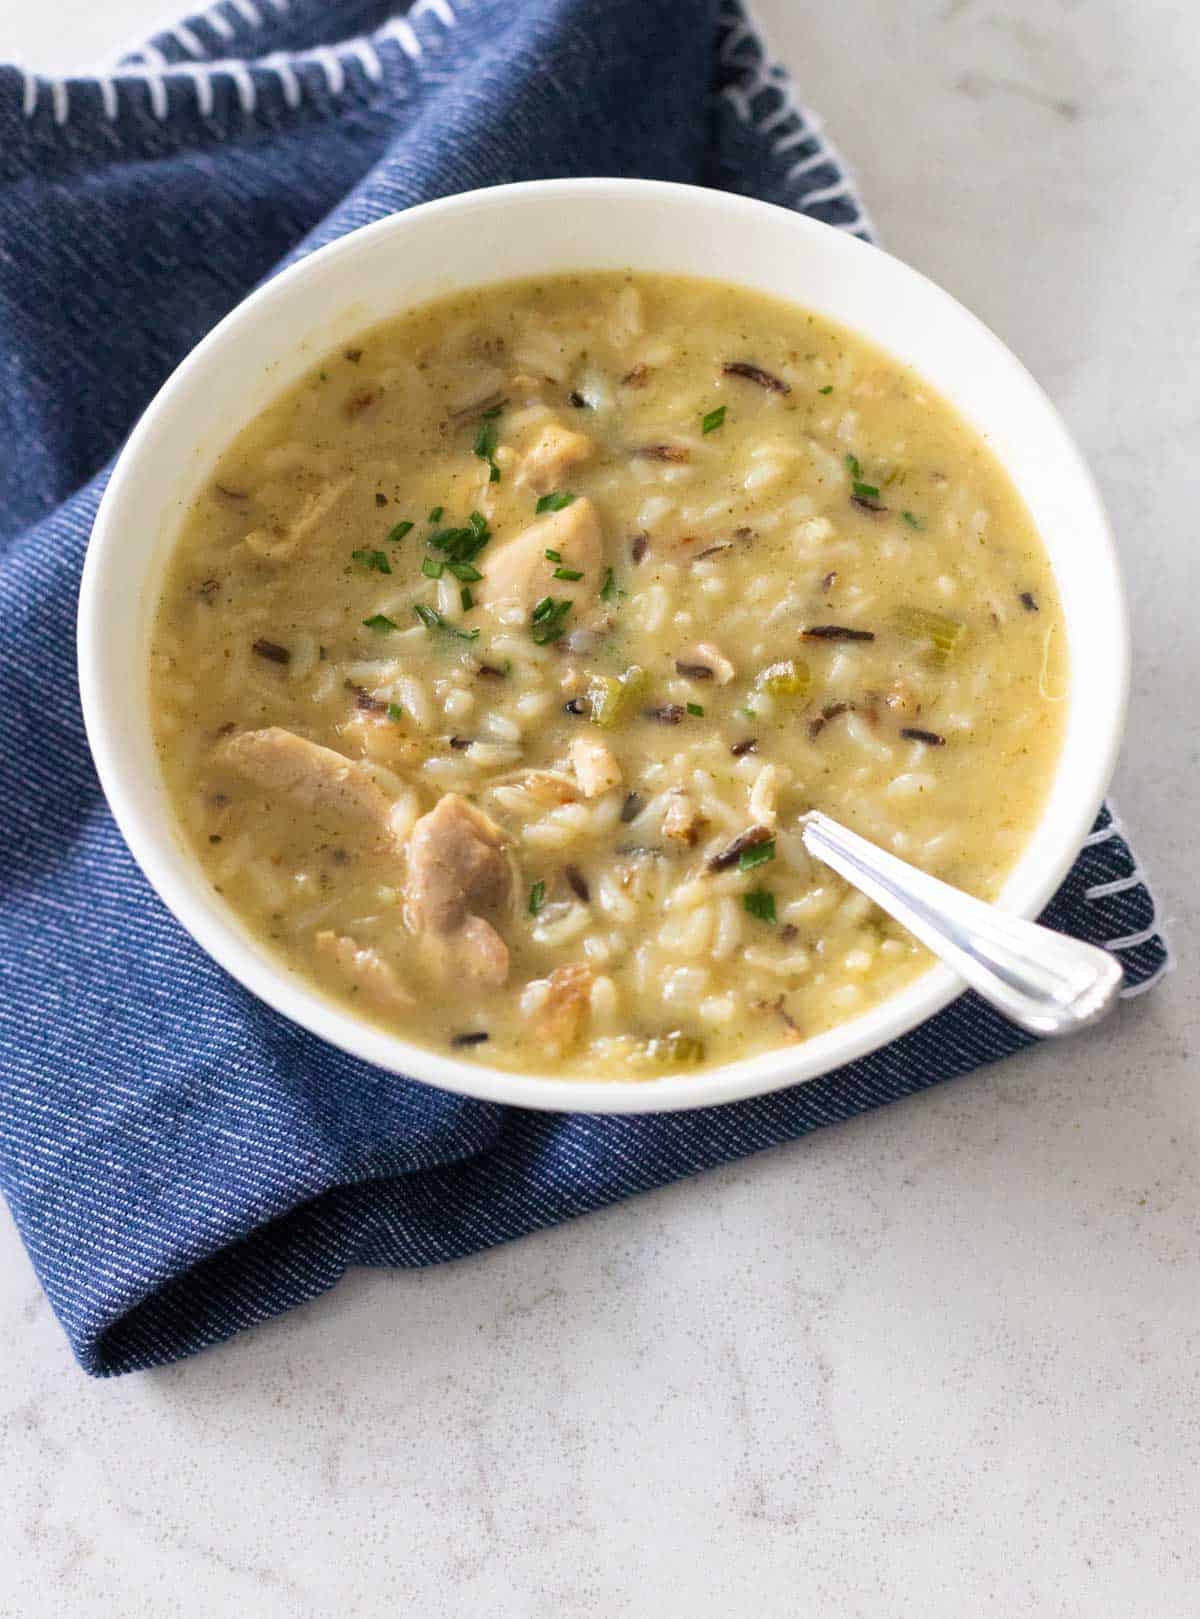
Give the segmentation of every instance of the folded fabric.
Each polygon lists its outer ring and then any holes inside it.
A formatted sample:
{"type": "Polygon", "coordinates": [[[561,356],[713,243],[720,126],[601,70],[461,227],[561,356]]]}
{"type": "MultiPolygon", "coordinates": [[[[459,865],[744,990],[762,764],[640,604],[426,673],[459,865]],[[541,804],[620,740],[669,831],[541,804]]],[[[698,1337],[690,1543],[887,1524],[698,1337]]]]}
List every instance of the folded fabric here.
{"type": "MultiPolygon", "coordinates": [[[[844,170],[734,0],[484,0],[420,0],[404,13],[382,0],[228,0],[165,31],[105,78],[43,79],[0,67],[0,421],[0,737],[0,1181],[41,1280],[85,1370],[106,1375],[176,1359],[320,1293],[353,1264],[419,1265],[467,1254],[910,1093],[1018,1049],[1028,1039],[967,994],[920,1030],[842,1071],[779,1095],[703,1112],[628,1119],[517,1112],[445,1094],[364,1066],[290,1025],[224,975],[162,909],[118,837],[91,769],[77,701],[73,621],[81,562],[109,462],[142,406],[191,345],[276,264],[390,212],[439,195],[515,179],[576,174],[642,175],[732,188],[796,208],[866,237],[871,230],[844,170]]],[[[1167,962],[1151,899],[1116,823],[1106,810],[1046,916],[1051,924],[1118,951],[1130,994],[1151,986],[1167,962]]]]}

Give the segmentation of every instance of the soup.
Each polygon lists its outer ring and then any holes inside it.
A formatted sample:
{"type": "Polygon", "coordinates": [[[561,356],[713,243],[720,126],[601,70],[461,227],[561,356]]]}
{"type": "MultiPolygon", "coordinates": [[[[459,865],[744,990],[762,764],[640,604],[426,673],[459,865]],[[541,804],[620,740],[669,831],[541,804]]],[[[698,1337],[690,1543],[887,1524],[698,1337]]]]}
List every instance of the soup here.
{"type": "Polygon", "coordinates": [[[817,807],[928,871],[985,898],[996,894],[1039,814],[1058,752],[1067,660],[1054,581],[1029,515],[985,443],[930,387],[869,344],[809,312],[739,288],[690,278],[602,273],[489,286],[416,308],[326,356],[232,442],[188,515],[167,572],[153,632],[150,698],[164,777],[184,835],[217,893],[288,969],[359,1015],[423,1045],[513,1070],[628,1080],[733,1060],[826,1030],[891,995],[930,965],[908,934],[804,852],[798,817],[817,807]]]}

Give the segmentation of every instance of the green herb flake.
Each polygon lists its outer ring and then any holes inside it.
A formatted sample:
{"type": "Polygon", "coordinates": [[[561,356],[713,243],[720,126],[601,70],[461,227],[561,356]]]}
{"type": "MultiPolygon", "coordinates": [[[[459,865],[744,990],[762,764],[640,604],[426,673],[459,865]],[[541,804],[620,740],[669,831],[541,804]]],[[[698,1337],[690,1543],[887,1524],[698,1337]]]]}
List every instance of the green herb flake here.
{"type": "Polygon", "coordinates": [[[828,395],[832,393],[833,389],[833,385],[826,385],[817,390],[820,395],[828,395]]]}
{"type": "Polygon", "coordinates": [[[425,557],[422,562],[421,572],[425,577],[436,580],[441,578],[445,565],[431,557],[425,557]]]}
{"type": "Polygon", "coordinates": [[[385,543],[393,545],[399,544],[414,527],[413,522],[407,520],[398,523],[389,531],[385,543]]]}
{"type": "Polygon", "coordinates": [[[390,618],[382,614],[375,614],[361,621],[363,625],[377,633],[384,633],[396,630],[397,626],[390,618]]]}
{"type": "Polygon", "coordinates": [[[439,505],[431,510],[428,516],[428,522],[432,524],[438,522],[442,519],[444,512],[444,507],[439,505]]]}
{"type": "Polygon", "coordinates": [[[390,574],[392,570],[385,553],[381,550],[359,549],[351,553],[352,559],[360,564],[369,571],[377,571],[383,574],[390,574]]]}
{"type": "Polygon", "coordinates": [[[504,407],[505,400],[479,413],[482,420],[493,420],[499,417],[504,407]]]}
{"type": "Polygon", "coordinates": [[[877,500],[880,494],[879,487],[855,479],[853,483],[853,494],[860,499],[877,500]]]}
{"type": "Polygon", "coordinates": [[[704,717],[705,710],[702,705],[692,702],[687,702],[686,707],[687,713],[695,717],[704,717]]]}
{"type": "Polygon", "coordinates": [[[460,600],[463,611],[468,611],[474,606],[474,600],[471,591],[467,586],[463,586],[460,592],[460,600]]]}
{"type": "Polygon", "coordinates": [[[923,526],[911,511],[905,510],[901,514],[902,520],[910,527],[919,531],[923,526]]]}
{"type": "Polygon", "coordinates": [[[462,583],[472,583],[477,582],[483,578],[482,573],[469,562],[456,562],[452,561],[446,564],[447,570],[462,583]]]}
{"type": "Polygon", "coordinates": [[[766,890],[754,890],[743,895],[743,904],[745,911],[758,920],[772,924],[776,922],[776,908],[774,895],[766,890]]]}
{"type": "Polygon", "coordinates": [[[601,599],[607,601],[615,600],[617,592],[613,567],[606,568],[604,579],[599,594],[601,599]]]}
{"type": "Polygon", "coordinates": [[[861,478],[862,472],[861,465],[857,458],[852,454],[847,453],[844,458],[844,463],[853,480],[857,480],[861,478]]]}
{"type": "Polygon", "coordinates": [[[706,435],[720,428],[724,423],[727,407],[722,405],[703,415],[702,420],[702,434],[706,435]]]}
{"type": "Polygon", "coordinates": [[[560,566],[555,568],[552,576],[554,579],[574,582],[582,579],[584,575],[582,571],[560,566]]]}
{"type": "MultiPolygon", "coordinates": [[[[771,839],[742,850],[738,862],[739,870],[744,872],[766,863],[774,859],[776,850],[775,840],[771,839]]],[[[774,920],[774,915],[772,910],[772,920],[774,920]]]]}
{"type": "Polygon", "coordinates": [[[561,563],[562,559],[560,552],[554,549],[547,548],[544,552],[545,559],[556,563],[561,563]]]}
{"type": "Polygon", "coordinates": [[[480,633],[478,627],[466,632],[449,623],[440,612],[424,604],[417,603],[412,605],[414,614],[428,630],[441,630],[457,638],[469,641],[477,639],[480,633]]]}
{"type": "Polygon", "coordinates": [[[545,881],[538,881],[532,885],[529,897],[528,908],[530,916],[536,916],[542,908],[545,895],[545,881]]]}
{"type": "Polygon", "coordinates": [[[495,459],[495,452],[498,445],[498,433],[495,418],[491,417],[483,421],[474,443],[474,454],[489,465],[489,482],[498,482],[501,478],[500,469],[495,459]]]}
{"type": "Polygon", "coordinates": [[[536,644],[542,645],[555,641],[564,633],[566,617],[572,606],[571,599],[556,600],[548,595],[537,603],[532,611],[530,624],[532,638],[536,644]]]}
{"type": "Polygon", "coordinates": [[[387,706],[387,715],[388,719],[394,722],[399,722],[403,719],[404,711],[401,705],[394,702],[389,702],[387,706]]]}
{"type": "Polygon", "coordinates": [[[557,491],[544,495],[538,499],[535,510],[538,515],[547,512],[556,512],[570,505],[576,498],[575,493],[568,491],[557,491]]]}

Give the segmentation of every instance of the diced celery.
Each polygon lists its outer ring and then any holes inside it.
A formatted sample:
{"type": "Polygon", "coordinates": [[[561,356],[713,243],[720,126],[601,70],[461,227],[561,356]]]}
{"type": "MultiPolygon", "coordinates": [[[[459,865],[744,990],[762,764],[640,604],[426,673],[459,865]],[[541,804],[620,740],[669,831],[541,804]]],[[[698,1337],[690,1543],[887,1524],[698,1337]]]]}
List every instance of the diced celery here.
{"type": "Polygon", "coordinates": [[[792,659],[787,659],[775,663],[762,670],[755,681],[758,688],[773,696],[805,696],[811,684],[811,675],[808,667],[804,662],[792,659]]]}
{"type": "Polygon", "coordinates": [[[643,1043],[640,1054],[644,1061],[659,1067],[679,1067],[694,1066],[702,1062],[705,1056],[705,1042],[694,1036],[687,1035],[680,1031],[674,1031],[666,1035],[649,1039],[643,1043]]]}
{"type": "Polygon", "coordinates": [[[913,640],[928,643],[935,662],[946,663],[965,633],[965,626],[962,622],[932,610],[907,606],[898,609],[894,617],[894,623],[901,633],[913,640]]]}
{"type": "Polygon", "coordinates": [[[619,678],[600,674],[592,678],[588,693],[592,721],[603,728],[611,728],[631,716],[648,694],[650,682],[648,673],[640,666],[630,665],[619,678]]]}

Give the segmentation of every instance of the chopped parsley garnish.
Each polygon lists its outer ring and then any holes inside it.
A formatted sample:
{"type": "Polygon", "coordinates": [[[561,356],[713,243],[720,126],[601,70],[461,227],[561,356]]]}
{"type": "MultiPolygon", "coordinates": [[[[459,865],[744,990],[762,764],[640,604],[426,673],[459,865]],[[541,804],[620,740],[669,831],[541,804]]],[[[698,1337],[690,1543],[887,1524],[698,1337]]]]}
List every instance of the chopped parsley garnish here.
{"type": "Polygon", "coordinates": [[[535,916],[539,913],[543,905],[545,893],[545,881],[538,881],[531,886],[528,905],[529,914],[535,916]]]}
{"type": "Polygon", "coordinates": [[[397,629],[397,625],[388,616],[381,614],[375,614],[362,621],[363,625],[378,633],[392,632],[397,629]]]}
{"type": "Polygon", "coordinates": [[[776,848],[774,838],[741,850],[739,857],[739,870],[744,872],[771,861],[775,856],[776,848]]]}
{"type": "Polygon", "coordinates": [[[538,499],[535,510],[537,514],[559,511],[570,505],[576,498],[575,493],[568,491],[557,491],[544,495],[538,499]]]}
{"type": "Polygon", "coordinates": [[[853,483],[853,493],[857,498],[869,500],[878,500],[880,492],[879,487],[855,479],[853,483]]]}
{"type": "Polygon", "coordinates": [[[703,415],[702,420],[702,434],[706,435],[711,432],[721,427],[724,423],[727,407],[722,405],[703,415]]]}
{"type": "Polygon", "coordinates": [[[755,890],[744,894],[743,899],[744,909],[758,920],[770,923],[776,923],[776,908],[774,894],[765,890],[755,890]]]}
{"type": "Polygon", "coordinates": [[[482,573],[469,562],[452,562],[446,564],[449,572],[461,582],[466,583],[477,582],[483,578],[482,573]]]}
{"type": "Polygon", "coordinates": [[[443,552],[449,565],[472,563],[491,538],[486,519],[478,512],[471,512],[466,526],[438,529],[428,537],[427,543],[432,549],[443,552]]]}
{"type": "Polygon", "coordinates": [[[702,705],[692,702],[687,702],[686,707],[688,714],[697,717],[704,717],[705,710],[702,705]]]}
{"type": "Polygon", "coordinates": [[[394,702],[389,702],[386,709],[388,719],[394,722],[398,722],[403,719],[404,711],[401,705],[394,702]]]}
{"type": "Polygon", "coordinates": [[[905,510],[901,514],[902,519],[909,527],[920,530],[922,525],[911,511],[905,510]]]}
{"type": "Polygon", "coordinates": [[[613,567],[606,568],[604,579],[599,593],[602,600],[609,601],[615,599],[617,595],[617,591],[613,567]]]}
{"type": "Polygon", "coordinates": [[[500,469],[495,459],[495,453],[498,443],[498,433],[494,414],[483,420],[474,444],[474,454],[489,465],[489,482],[498,482],[501,478],[500,469]]]}
{"type": "Polygon", "coordinates": [[[555,567],[552,578],[567,581],[577,581],[583,578],[583,571],[568,568],[563,566],[555,567]]]}
{"type": "Polygon", "coordinates": [[[566,617],[573,605],[570,599],[556,600],[548,595],[537,603],[531,613],[531,635],[536,644],[547,644],[560,638],[564,632],[566,617]]]}
{"type": "Polygon", "coordinates": [[[444,570],[444,565],[440,562],[431,557],[425,557],[422,562],[422,574],[431,579],[440,579],[444,570]]]}
{"type": "Polygon", "coordinates": [[[369,571],[377,571],[383,574],[388,574],[392,571],[385,552],[380,550],[358,549],[351,553],[353,560],[361,564],[369,571]]]}
{"type": "Polygon", "coordinates": [[[385,543],[394,545],[399,544],[412,529],[414,525],[410,520],[397,523],[389,532],[385,543]]]}
{"type": "Polygon", "coordinates": [[[562,560],[561,553],[555,549],[547,548],[544,552],[545,559],[560,564],[562,560]]]}
{"type": "Polygon", "coordinates": [[[854,455],[848,453],[844,458],[845,465],[853,480],[857,480],[861,478],[862,474],[861,464],[854,455]]]}
{"type": "Polygon", "coordinates": [[[504,400],[487,409],[480,412],[480,419],[485,420],[492,420],[499,417],[502,411],[504,404],[504,400]]]}
{"type": "Polygon", "coordinates": [[[432,524],[439,522],[444,514],[444,507],[438,506],[431,510],[428,516],[428,522],[432,524]]]}
{"type": "Polygon", "coordinates": [[[477,639],[480,633],[478,627],[466,632],[449,623],[440,612],[424,604],[413,604],[414,613],[425,627],[430,630],[439,629],[455,637],[470,641],[477,639]]]}
{"type": "Polygon", "coordinates": [[[467,586],[463,586],[460,592],[460,600],[463,611],[468,611],[474,606],[474,600],[471,591],[467,586]]]}
{"type": "Polygon", "coordinates": [[[822,395],[828,395],[832,393],[833,389],[833,385],[826,385],[817,390],[822,395]]]}

